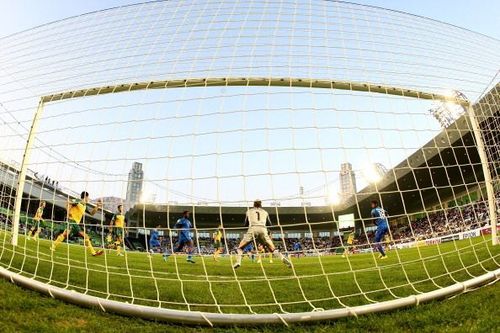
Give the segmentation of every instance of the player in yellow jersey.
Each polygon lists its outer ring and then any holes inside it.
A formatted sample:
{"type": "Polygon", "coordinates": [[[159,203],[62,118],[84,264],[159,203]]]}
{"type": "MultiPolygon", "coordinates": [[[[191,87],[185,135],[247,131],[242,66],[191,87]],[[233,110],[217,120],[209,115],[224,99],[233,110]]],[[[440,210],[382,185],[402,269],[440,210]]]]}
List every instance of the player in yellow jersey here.
{"type": "Polygon", "coordinates": [[[41,228],[44,221],[43,220],[43,214],[46,204],[44,200],[40,201],[39,206],[33,218],[33,223],[29,231],[27,237],[29,241],[33,236],[33,240],[37,240],[41,231],[41,228]]]}
{"type": "Polygon", "coordinates": [[[117,251],[117,255],[123,256],[122,250],[122,246],[124,243],[125,229],[126,223],[125,216],[123,210],[123,205],[117,205],[117,211],[111,220],[110,227],[110,231],[115,242],[114,244],[117,251]]]}
{"type": "MultiPolygon", "coordinates": [[[[81,200],[76,200],[68,201],[67,206],[67,224],[63,224],[59,229],[60,233],[51,247],[51,251],[55,251],[58,245],[67,237],[74,237],[79,236],[83,238],[85,246],[93,256],[98,256],[103,254],[102,250],[96,251],[93,247],[90,239],[84,230],[83,226],[80,223],[84,217],[87,209],[86,206],[89,201],[89,193],[85,191],[81,193],[81,200]]],[[[98,210],[102,208],[102,202],[99,201],[89,214],[94,215],[98,210]]]]}
{"type": "Polygon", "coordinates": [[[391,242],[391,237],[389,233],[388,233],[384,235],[384,242],[383,240],[385,251],[387,252],[389,250],[389,246],[391,242]]]}
{"type": "Polygon", "coordinates": [[[215,251],[213,256],[215,261],[218,261],[218,258],[223,251],[224,249],[222,242],[223,233],[222,232],[222,226],[220,225],[217,230],[213,233],[212,237],[214,242],[214,249],[215,251]]]}
{"type": "MultiPolygon", "coordinates": [[[[262,257],[265,257],[266,253],[266,251],[265,247],[261,244],[260,243],[257,249],[257,263],[261,263],[262,261],[262,257]]],[[[270,252],[268,253],[269,257],[269,263],[273,263],[273,253],[270,252]]]]}
{"type": "Polygon", "coordinates": [[[346,246],[343,254],[342,257],[345,257],[353,253],[354,246],[355,240],[355,232],[353,229],[348,235],[346,243],[347,243],[347,246],[346,246]]]}

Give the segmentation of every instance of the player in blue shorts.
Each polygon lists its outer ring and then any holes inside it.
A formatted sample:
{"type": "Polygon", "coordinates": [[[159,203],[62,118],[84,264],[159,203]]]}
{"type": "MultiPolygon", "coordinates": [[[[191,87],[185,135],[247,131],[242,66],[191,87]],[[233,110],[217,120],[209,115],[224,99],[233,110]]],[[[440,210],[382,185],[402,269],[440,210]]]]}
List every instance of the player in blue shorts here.
{"type": "Polygon", "coordinates": [[[302,253],[302,246],[299,240],[296,240],[293,245],[293,251],[295,256],[299,258],[302,253]]]}
{"type": "Polygon", "coordinates": [[[190,229],[193,227],[189,219],[190,213],[189,211],[184,211],[182,217],[176,223],[174,227],[179,230],[178,234],[179,236],[178,241],[174,249],[174,252],[180,252],[185,249],[187,256],[186,262],[195,263],[192,257],[193,247],[193,241],[190,234],[190,229]]]}
{"type": "Polygon", "coordinates": [[[255,256],[254,245],[252,241],[251,243],[247,244],[243,249],[243,253],[248,255],[248,256],[252,261],[253,263],[255,260],[255,256]]]}
{"type": "Polygon", "coordinates": [[[159,240],[159,234],[158,229],[162,227],[159,224],[156,228],[151,231],[151,234],[149,242],[149,250],[152,254],[153,253],[158,249],[161,248],[161,244],[159,240]]]}
{"type": "Polygon", "coordinates": [[[389,230],[387,215],[384,209],[380,207],[377,200],[371,200],[371,209],[372,207],[371,214],[372,218],[374,218],[374,222],[377,227],[375,235],[375,247],[380,253],[379,259],[385,259],[388,257],[385,253],[384,248],[381,242],[383,239],[385,234],[387,234],[389,230]]]}

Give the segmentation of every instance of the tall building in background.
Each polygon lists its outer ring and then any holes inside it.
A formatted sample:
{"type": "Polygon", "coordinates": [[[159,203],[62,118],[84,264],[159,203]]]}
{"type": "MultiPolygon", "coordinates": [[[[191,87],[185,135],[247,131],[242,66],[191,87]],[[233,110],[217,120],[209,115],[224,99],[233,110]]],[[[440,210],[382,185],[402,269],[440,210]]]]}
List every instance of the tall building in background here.
{"type": "Polygon", "coordinates": [[[355,173],[352,168],[352,163],[342,163],[340,173],[340,188],[341,200],[345,200],[356,193],[356,182],[355,173]]]}
{"type": "Polygon", "coordinates": [[[126,196],[126,203],[129,208],[139,202],[143,186],[144,174],[142,167],[142,163],[134,162],[130,171],[128,175],[128,180],[126,196]]]}

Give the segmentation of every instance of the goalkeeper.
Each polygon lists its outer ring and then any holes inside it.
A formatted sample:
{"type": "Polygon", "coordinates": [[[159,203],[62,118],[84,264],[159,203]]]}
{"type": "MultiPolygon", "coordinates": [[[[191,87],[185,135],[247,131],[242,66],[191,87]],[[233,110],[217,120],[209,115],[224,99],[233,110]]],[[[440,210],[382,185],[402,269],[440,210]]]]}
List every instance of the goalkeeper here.
{"type": "MultiPolygon", "coordinates": [[[[84,216],[87,211],[87,204],[89,201],[89,193],[85,191],[80,194],[80,200],[75,199],[67,202],[67,223],[60,226],[56,232],[59,234],[51,247],[51,251],[55,251],[58,245],[66,238],[79,236],[83,238],[85,246],[90,252],[92,256],[98,256],[103,254],[102,250],[96,251],[93,247],[89,237],[80,223],[84,217],[84,216]]],[[[102,202],[98,201],[96,205],[89,214],[94,216],[98,210],[102,208],[102,202]]]]}
{"type": "MultiPolygon", "coordinates": [[[[237,251],[237,261],[233,266],[234,270],[240,267],[244,250],[248,244],[250,244],[256,241],[261,244],[267,246],[271,252],[277,252],[273,243],[268,233],[266,225],[270,224],[269,214],[262,208],[262,204],[260,200],[255,200],[252,208],[251,208],[246,212],[245,226],[248,226],[248,230],[239,245],[237,251]]],[[[279,254],[282,262],[290,268],[292,263],[280,253],[279,254]]]]}

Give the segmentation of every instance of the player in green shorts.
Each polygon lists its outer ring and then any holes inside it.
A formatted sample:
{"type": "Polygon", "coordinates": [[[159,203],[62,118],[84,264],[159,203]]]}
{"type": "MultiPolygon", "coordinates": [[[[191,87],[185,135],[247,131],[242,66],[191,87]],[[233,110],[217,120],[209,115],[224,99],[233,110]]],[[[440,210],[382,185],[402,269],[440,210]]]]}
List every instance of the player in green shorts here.
{"type": "Polygon", "coordinates": [[[214,242],[214,249],[215,251],[213,255],[214,259],[214,261],[218,261],[218,258],[223,251],[224,249],[222,242],[223,233],[222,232],[222,226],[218,226],[220,227],[214,232],[212,237],[214,242]]]}
{"type": "MultiPolygon", "coordinates": [[[[67,207],[68,217],[68,223],[61,225],[58,229],[60,233],[52,245],[51,250],[55,251],[57,247],[65,238],[74,237],[83,237],[86,248],[87,248],[93,256],[98,256],[103,254],[102,250],[96,251],[93,247],[90,239],[83,229],[80,223],[82,220],[86,212],[86,206],[89,200],[89,193],[85,191],[81,193],[81,200],[76,200],[68,201],[67,207]]],[[[99,201],[89,214],[94,215],[98,210],[102,208],[102,202],[99,201]]]]}
{"type": "Polygon", "coordinates": [[[30,240],[33,236],[33,240],[37,240],[41,231],[41,227],[43,226],[43,214],[46,204],[44,200],[40,201],[39,206],[32,220],[32,225],[29,231],[28,232],[27,239],[30,240]]]}
{"type": "Polygon", "coordinates": [[[122,249],[124,242],[125,230],[124,230],[126,222],[125,217],[123,210],[123,205],[117,205],[117,212],[113,216],[111,220],[110,227],[110,231],[114,240],[114,244],[117,250],[117,255],[123,256],[122,249]]]}

